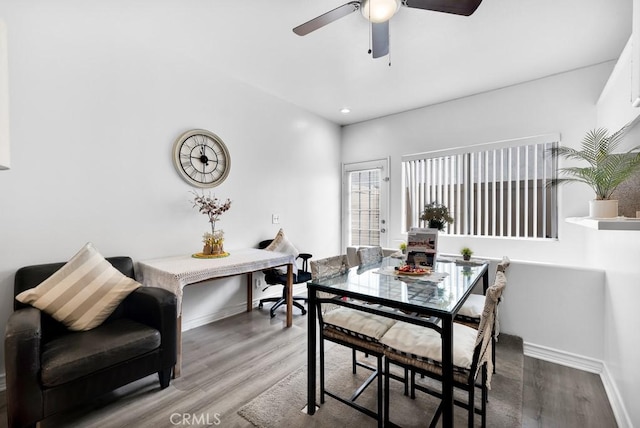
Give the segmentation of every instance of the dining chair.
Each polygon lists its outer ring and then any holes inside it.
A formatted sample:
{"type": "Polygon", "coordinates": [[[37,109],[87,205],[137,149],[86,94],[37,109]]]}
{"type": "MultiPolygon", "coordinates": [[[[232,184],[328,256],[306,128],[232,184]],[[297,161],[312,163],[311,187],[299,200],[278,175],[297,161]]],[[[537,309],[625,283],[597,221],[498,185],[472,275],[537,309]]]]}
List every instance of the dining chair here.
{"type": "MultiPolygon", "coordinates": [[[[478,329],[480,322],[485,300],[485,296],[480,294],[471,294],[467,299],[456,316],[455,321],[469,326],[473,328],[478,329]]],[[[495,346],[499,333],[499,324],[498,309],[496,306],[496,315],[494,321],[495,325],[494,326],[492,340],[493,370],[494,374],[496,369],[495,360],[495,346]]],[[[502,272],[506,275],[507,269],[510,265],[510,260],[507,256],[503,256],[502,260],[497,265],[497,272],[502,272]]],[[[501,297],[497,304],[498,306],[502,300],[501,297]]]]}
{"type": "MultiPolygon", "coordinates": [[[[394,320],[356,309],[339,305],[333,302],[344,298],[334,294],[319,292],[317,298],[317,312],[319,321],[320,373],[321,403],[325,403],[325,394],[377,420],[378,426],[382,427],[383,419],[382,409],[383,403],[382,396],[383,386],[382,382],[383,348],[379,341],[380,337],[394,324],[394,320]],[[372,371],[371,375],[358,387],[348,399],[329,391],[325,387],[325,340],[347,347],[352,349],[352,372],[356,374],[356,367],[362,367],[372,371]],[[377,377],[377,410],[374,411],[355,402],[361,394],[377,377]],[[376,358],[376,367],[371,367],[358,361],[355,354],[357,350],[376,358]]],[[[348,269],[348,263],[346,255],[342,255],[311,261],[311,269],[312,279],[324,279],[334,276],[345,275],[348,269]]]]}
{"type": "MultiPolygon", "coordinates": [[[[368,246],[346,246],[346,254],[349,267],[357,266],[361,264],[358,255],[358,250],[362,248],[368,248],[368,246]]],[[[395,248],[387,248],[381,247],[383,257],[386,257],[395,255],[402,256],[400,250],[395,248]]]]}
{"type": "Polygon", "coordinates": [[[361,247],[357,250],[357,254],[358,260],[360,266],[365,266],[381,262],[384,256],[383,254],[383,250],[381,246],[373,246],[369,247],[361,247]]]}
{"type": "MultiPolygon", "coordinates": [[[[497,304],[507,283],[504,272],[498,271],[493,285],[488,288],[485,297],[479,328],[475,329],[460,323],[453,323],[453,344],[454,386],[467,392],[468,399],[466,403],[456,400],[455,404],[468,410],[468,426],[473,428],[475,413],[481,414],[482,427],[486,427],[486,406],[492,371],[492,350],[491,343],[497,304]],[[475,389],[478,385],[481,390],[480,410],[475,407],[475,389]],[[480,374],[481,380],[480,384],[476,385],[477,378],[480,374]]],[[[416,390],[441,398],[443,393],[415,383],[415,372],[443,383],[442,358],[442,345],[440,330],[399,321],[383,335],[380,341],[384,346],[385,365],[384,406],[384,426],[392,426],[389,413],[390,405],[389,386],[391,362],[411,372],[411,395],[414,399],[416,390]]],[[[442,402],[434,414],[430,427],[435,426],[442,412],[442,402]]]]}

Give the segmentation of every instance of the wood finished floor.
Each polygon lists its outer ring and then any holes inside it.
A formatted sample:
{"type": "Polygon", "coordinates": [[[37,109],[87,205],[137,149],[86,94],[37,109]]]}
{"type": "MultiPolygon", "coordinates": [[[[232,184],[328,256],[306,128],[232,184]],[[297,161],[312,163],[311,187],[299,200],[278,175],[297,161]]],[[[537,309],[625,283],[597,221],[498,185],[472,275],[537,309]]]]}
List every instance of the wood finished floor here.
{"type": "MultiPolygon", "coordinates": [[[[246,403],[263,392],[289,373],[306,363],[306,316],[294,314],[294,327],[283,329],[285,316],[282,308],[274,319],[269,318],[267,308],[239,315],[185,332],[183,336],[184,352],[183,376],[172,381],[172,387],[163,391],[159,390],[156,376],[151,376],[134,383],[76,410],[52,417],[40,424],[41,428],[68,427],[147,427],[160,428],[178,426],[252,427],[236,412],[246,403]],[[178,414],[197,415],[208,418],[203,424],[183,423],[172,423],[167,416],[166,408],[178,414]]],[[[545,427],[554,428],[604,428],[616,426],[612,411],[599,376],[525,356],[523,419],[523,428],[545,427]]],[[[5,392],[0,392],[0,426],[6,426],[5,392]]]]}

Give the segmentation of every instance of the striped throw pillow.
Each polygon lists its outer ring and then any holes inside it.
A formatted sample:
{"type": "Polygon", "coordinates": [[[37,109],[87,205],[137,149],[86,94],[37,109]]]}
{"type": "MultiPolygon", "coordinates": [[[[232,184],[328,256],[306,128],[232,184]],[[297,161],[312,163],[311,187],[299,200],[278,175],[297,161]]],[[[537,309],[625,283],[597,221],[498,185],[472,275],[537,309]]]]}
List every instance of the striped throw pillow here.
{"type": "Polygon", "coordinates": [[[91,243],[87,243],[81,250],[60,269],[36,287],[22,292],[16,296],[17,301],[31,305],[48,314],[71,330],[78,331],[85,331],[96,327],[102,323],[131,292],[138,288],[141,284],[123,274],[115,268],[95,249],[91,243]]]}

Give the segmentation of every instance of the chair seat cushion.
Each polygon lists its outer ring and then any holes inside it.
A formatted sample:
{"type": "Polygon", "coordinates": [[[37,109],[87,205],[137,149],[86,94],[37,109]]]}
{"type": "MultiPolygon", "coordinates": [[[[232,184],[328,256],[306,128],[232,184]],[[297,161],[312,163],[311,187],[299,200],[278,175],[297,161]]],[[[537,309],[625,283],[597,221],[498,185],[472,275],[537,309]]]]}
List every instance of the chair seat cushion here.
{"type": "MultiPolygon", "coordinates": [[[[265,282],[268,284],[286,284],[287,280],[287,273],[282,274],[274,269],[269,271],[265,275],[265,282]]],[[[296,274],[293,275],[293,283],[297,284],[309,282],[311,279],[311,273],[303,270],[298,270],[296,274]]]]}
{"type": "Polygon", "coordinates": [[[366,312],[344,307],[327,312],[323,317],[324,322],[344,332],[365,340],[379,340],[396,322],[395,320],[366,312]]]}
{"type": "MultiPolygon", "coordinates": [[[[442,365],[442,346],[440,333],[430,328],[403,322],[396,322],[380,339],[381,343],[395,352],[432,364],[442,365]]],[[[454,323],[453,328],[453,365],[460,369],[467,370],[471,368],[476,339],[479,331],[465,325],[454,323]]]]}
{"type": "Polygon", "coordinates": [[[352,332],[347,333],[341,329],[326,324],[323,333],[324,340],[326,339],[345,345],[343,346],[351,347],[355,349],[359,349],[365,352],[371,353],[373,355],[382,355],[384,351],[384,347],[378,342],[369,337],[363,339],[352,332]]]}
{"type": "Polygon", "coordinates": [[[462,316],[476,319],[480,319],[485,303],[485,296],[477,294],[470,294],[465,302],[457,314],[462,316]]]}
{"type": "Polygon", "coordinates": [[[161,336],[159,331],[140,323],[123,318],[110,322],[88,331],[71,333],[52,340],[44,345],[41,361],[42,366],[41,375],[42,384],[46,387],[60,385],[92,373],[154,350],[160,346],[161,336]]]}

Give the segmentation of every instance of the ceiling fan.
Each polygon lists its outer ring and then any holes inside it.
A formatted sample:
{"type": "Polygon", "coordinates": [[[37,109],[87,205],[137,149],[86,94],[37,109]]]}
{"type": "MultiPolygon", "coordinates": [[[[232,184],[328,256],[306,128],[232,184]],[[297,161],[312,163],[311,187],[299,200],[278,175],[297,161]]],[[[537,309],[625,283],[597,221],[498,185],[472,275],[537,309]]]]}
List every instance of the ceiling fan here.
{"type": "Polygon", "coordinates": [[[389,20],[399,9],[401,5],[406,7],[467,16],[473,14],[483,0],[361,0],[359,1],[351,1],[330,11],[308,21],[294,28],[293,32],[300,36],[306,35],[359,9],[363,16],[371,22],[371,38],[372,48],[370,52],[375,59],[389,54],[389,20]]]}

